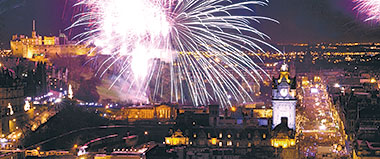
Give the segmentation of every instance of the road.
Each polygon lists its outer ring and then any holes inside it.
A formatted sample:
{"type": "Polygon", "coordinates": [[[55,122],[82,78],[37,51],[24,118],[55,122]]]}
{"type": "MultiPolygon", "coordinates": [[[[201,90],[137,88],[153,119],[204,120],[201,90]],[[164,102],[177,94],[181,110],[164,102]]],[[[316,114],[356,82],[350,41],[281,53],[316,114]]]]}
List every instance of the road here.
{"type": "Polygon", "coordinates": [[[321,80],[317,82],[311,82],[299,88],[298,93],[299,91],[300,106],[297,110],[297,138],[299,139],[298,148],[301,156],[305,158],[321,158],[321,156],[328,156],[331,158],[338,158],[347,155],[344,149],[344,129],[343,124],[339,117],[338,113],[332,103],[324,82],[321,80]]]}

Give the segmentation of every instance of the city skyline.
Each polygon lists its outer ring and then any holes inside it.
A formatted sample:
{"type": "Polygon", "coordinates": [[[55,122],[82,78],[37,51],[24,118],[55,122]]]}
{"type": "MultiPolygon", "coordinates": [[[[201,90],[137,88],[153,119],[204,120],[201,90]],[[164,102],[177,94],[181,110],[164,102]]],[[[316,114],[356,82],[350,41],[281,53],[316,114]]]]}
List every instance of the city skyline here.
{"type": "Polygon", "coordinates": [[[93,159],[240,159],[380,159],[380,0],[0,0],[0,159],[38,158],[93,159]]]}

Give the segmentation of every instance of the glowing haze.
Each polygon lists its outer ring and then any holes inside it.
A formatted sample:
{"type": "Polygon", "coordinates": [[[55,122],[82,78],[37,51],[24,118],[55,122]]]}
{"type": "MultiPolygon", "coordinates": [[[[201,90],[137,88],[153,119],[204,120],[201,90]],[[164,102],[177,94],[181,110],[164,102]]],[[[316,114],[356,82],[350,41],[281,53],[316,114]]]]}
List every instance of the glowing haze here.
{"type": "Polygon", "coordinates": [[[376,22],[376,23],[380,22],[380,0],[353,0],[353,1],[356,5],[354,9],[355,10],[356,10],[365,17],[365,21],[369,21],[376,22]]]}
{"type": "Polygon", "coordinates": [[[254,0],[241,2],[235,2],[228,0],[80,0],[76,5],[85,5],[86,10],[77,15],[78,19],[71,27],[84,26],[88,27],[88,31],[75,36],[90,45],[95,45],[101,54],[110,56],[101,65],[98,72],[99,76],[104,76],[111,67],[118,67],[119,71],[115,76],[113,85],[118,82],[136,97],[134,99],[147,99],[147,91],[153,92],[150,99],[154,99],[162,94],[164,88],[169,88],[171,102],[185,102],[186,93],[195,105],[208,104],[216,101],[222,105],[231,105],[231,100],[242,102],[251,100],[249,93],[252,85],[251,81],[257,84],[265,73],[246,52],[263,51],[258,44],[273,47],[264,41],[269,37],[253,27],[252,22],[259,23],[259,19],[273,20],[269,18],[254,15],[249,5],[266,5],[267,1],[254,0]],[[246,15],[235,15],[230,12],[234,10],[244,10],[250,12],[246,15]],[[165,79],[169,79],[170,83],[164,83],[165,79]],[[170,71],[162,71],[168,67],[170,71]],[[154,88],[149,87],[153,82],[154,88]]]}

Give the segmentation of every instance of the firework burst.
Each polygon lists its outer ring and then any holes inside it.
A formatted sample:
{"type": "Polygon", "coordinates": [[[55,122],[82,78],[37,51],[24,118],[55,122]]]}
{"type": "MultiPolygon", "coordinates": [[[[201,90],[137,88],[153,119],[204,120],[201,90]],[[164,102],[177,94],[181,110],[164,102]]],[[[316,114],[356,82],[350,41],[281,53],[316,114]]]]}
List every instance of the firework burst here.
{"type": "Polygon", "coordinates": [[[170,102],[186,102],[186,95],[195,106],[217,102],[224,106],[231,105],[231,100],[243,102],[252,100],[249,94],[252,88],[252,82],[257,84],[266,74],[253,60],[249,53],[253,53],[259,50],[264,52],[260,46],[268,46],[279,51],[264,41],[269,37],[253,27],[253,22],[258,23],[262,20],[275,21],[269,18],[253,15],[253,11],[250,6],[255,5],[266,6],[268,1],[255,0],[239,2],[233,2],[229,0],[82,0],[76,3],[88,9],[77,15],[78,19],[71,27],[86,26],[89,30],[76,36],[83,42],[96,46],[99,52],[104,55],[108,55],[108,59],[103,61],[97,74],[103,76],[107,74],[107,70],[115,66],[119,68],[113,84],[120,82],[139,99],[146,96],[147,91],[151,92],[151,99],[162,95],[163,90],[170,93],[170,102]],[[245,11],[247,15],[235,15],[236,11],[245,11]]]}
{"type": "Polygon", "coordinates": [[[358,12],[366,17],[365,20],[365,21],[369,21],[380,22],[380,1],[378,0],[353,0],[353,1],[356,5],[354,8],[354,10],[357,10],[358,12]]]}

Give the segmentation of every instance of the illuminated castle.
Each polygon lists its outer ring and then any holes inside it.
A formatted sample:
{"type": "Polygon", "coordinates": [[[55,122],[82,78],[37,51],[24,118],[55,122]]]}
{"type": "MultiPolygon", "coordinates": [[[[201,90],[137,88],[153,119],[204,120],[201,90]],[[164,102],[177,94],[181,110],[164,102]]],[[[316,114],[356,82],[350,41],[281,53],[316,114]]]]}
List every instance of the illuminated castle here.
{"type": "Polygon", "coordinates": [[[77,44],[73,41],[69,41],[65,34],[60,33],[59,37],[53,36],[43,36],[37,35],[35,25],[35,21],[33,21],[33,27],[32,36],[28,37],[24,35],[13,35],[12,39],[10,42],[11,50],[14,56],[26,58],[37,61],[43,61],[49,58],[63,56],[86,55],[91,55],[95,54],[92,51],[93,49],[82,44],[77,44]]]}

